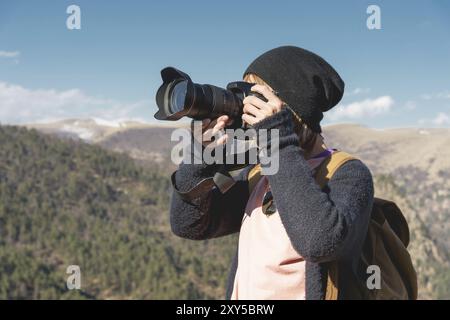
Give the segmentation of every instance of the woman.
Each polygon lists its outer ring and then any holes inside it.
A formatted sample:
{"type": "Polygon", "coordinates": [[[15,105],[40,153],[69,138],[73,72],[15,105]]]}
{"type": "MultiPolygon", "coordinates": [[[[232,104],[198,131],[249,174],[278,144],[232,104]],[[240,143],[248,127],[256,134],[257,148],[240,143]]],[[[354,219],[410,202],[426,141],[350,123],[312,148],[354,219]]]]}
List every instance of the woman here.
{"type": "MultiPolygon", "coordinates": [[[[184,238],[201,240],[240,232],[238,250],[232,265],[227,288],[227,299],[324,299],[327,270],[330,262],[337,262],[339,266],[339,298],[345,298],[346,284],[358,282],[363,283],[357,269],[357,263],[366,234],[373,202],[373,182],[369,169],[359,160],[348,161],[337,170],[325,188],[321,189],[314,178],[314,172],[321,162],[335,150],[327,148],[321,135],[320,123],[324,112],[336,105],[343,96],[344,83],[334,69],[324,60],[312,52],[292,46],[285,46],[268,51],[252,62],[244,74],[244,80],[256,84],[251,90],[264,95],[266,102],[254,96],[245,97],[242,120],[256,129],[279,129],[279,169],[276,174],[262,177],[249,195],[247,177],[249,168],[242,173],[233,187],[223,194],[215,188],[195,201],[189,202],[181,199],[177,192],[173,194],[171,208],[171,222],[173,233],[184,238]]],[[[181,164],[175,175],[174,188],[179,191],[187,191],[204,179],[213,176],[219,165],[193,165],[181,164]]],[[[204,137],[209,136],[229,125],[231,121],[226,115],[212,121],[204,121],[204,137]]],[[[226,143],[226,135],[217,142],[226,143]]]]}

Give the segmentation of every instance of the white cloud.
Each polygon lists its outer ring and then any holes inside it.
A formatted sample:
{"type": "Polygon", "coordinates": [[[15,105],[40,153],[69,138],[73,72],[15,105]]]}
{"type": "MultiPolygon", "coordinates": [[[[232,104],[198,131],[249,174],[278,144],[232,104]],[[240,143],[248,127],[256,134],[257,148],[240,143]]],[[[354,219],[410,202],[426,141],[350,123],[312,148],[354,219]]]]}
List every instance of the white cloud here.
{"type": "Polygon", "coordinates": [[[450,99],[450,91],[441,91],[443,92],[433,93],[429,94],[431,93],[422,94],[420,97],[424,100],[444,99],[450,99]]]}
{"type": "Polygon", "coordinates": [[[18,51],[1,51],[0,49],[0,58],[18,58],[20,56],[20,52],[18,51]]]}
{"type": "Polygon", "coordinates": [[[354,102],[346,105],[341,104],[336,107],[328,112],[327,116],[330,120],[334,121],[344,119],[359,119],[368,117],[372,117],[376,116],[390,112],[391,108],[395,101],[389,96],[382,96],[375,99],[368,99],[361,101],[354,102]]]}
{"type": "Polygon", "coordinates": [[[446,125],[450,125],[450,118],[447,114],[440,112],[432,121],[435,125],[440,126],[446,125]]]}
{"type": "Polygon", "coordinates": [[[3,123],[15,124],[51,121],[69,118],[97,118],[109,120],[138,120],[136,116],[139,109],[147,110],[150,116],[152,104],[148,101],[138,101],[134,103],[123,103],[115,100],[89,96],[79,89],[73,89],[62,91],[51,89],[28,89],[21,86],[0,82],[0,122],[3,123]]]}
{"type": "Polygon", "coordinates": [[[404,106],[405,109],[409,111],[415,110],[417,107],[417,105],[415,101],[407,101],[404,106]]]}
{"type": "Polygon", "coordinates": [[[347,92],[345,92],[345,96],[354,96],[363,94],[367,94],[370,93],[371,89],[369,88],[355,88],[354,90],[347,92]]]}
{"type": "Polygon", "coordinates": [[[450,114],[445,114],[447,113],[440,112],[432,119],[420,119],[418,120],[418,124],[423,126],[426,125],[430,125],[434,127],[449,127],[450,125],[450,114]]]}

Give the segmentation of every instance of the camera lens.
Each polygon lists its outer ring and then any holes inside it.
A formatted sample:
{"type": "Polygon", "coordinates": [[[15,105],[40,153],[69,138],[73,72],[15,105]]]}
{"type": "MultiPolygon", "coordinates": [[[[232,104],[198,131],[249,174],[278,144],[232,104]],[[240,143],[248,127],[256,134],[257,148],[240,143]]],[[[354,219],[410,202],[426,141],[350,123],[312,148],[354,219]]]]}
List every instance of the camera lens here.
{"type": "Polygon", "coordinates": [[[159,120],[164,120],[175,121],[184,117],[188,117],[196,120],[200,120],[208,118],[214,119],[222,115],[227,115],[234,120],[233,125],[237,127],[241,127],[241,117],[243,109],[242,101],[250,90],[251,84],[241,81],[228,84],[227,89],[207,84],[200,84],[194,83],[186,73],[171,67],[167,67],[160,71],[163,83],[159,88],[156,94],[156,99],[158,110],[155,114],[155,118],[159,120]]]}
{"type": "Polygon", "coordinates": [[[188,80],[184,80],[179,82],[173,87],[170,97],[170,101],[169,106],[170,110],[172,113],[176,113],[182,111],[184,108],[187,91],[188,80]]]}

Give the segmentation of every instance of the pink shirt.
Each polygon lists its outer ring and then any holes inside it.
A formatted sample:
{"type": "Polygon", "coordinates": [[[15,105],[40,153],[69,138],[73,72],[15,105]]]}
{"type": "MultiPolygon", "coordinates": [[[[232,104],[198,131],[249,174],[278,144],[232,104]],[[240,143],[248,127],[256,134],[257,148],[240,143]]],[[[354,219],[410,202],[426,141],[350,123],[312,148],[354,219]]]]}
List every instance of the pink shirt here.
{"type": "MultiPolygon", "coordinates": [[[[267,177],[262,177],[254,189],[248,200],[240,231],[239,240],[238,263],[231,300],[246,300],[250,299],[261,300],[277,299],[296,300],[305,300],[305,261],[293,247],[280,218],[278,211],[270,215],[265,215],[262,210],[263,197],[270,188],[267,177]]],[[[311,170],[315,169],[329,153],[325,152],[315,158],[308,160],[311,170]]]]}

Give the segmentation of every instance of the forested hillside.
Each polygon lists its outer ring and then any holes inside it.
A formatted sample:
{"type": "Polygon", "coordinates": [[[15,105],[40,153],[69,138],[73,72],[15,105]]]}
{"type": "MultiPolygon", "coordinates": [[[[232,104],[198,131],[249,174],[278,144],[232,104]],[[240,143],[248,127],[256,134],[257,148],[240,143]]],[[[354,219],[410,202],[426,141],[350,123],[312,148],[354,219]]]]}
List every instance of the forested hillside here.
{"type": "Polygon", "coordinates": [[[224,286],[230,257],[234,249],[234,239],[228,238],[206,242],[195,242],[178,239],[171,234],[168,223],[168,206],[170,194],[169,179],[150,168],[142,169],[126,156],[105,151],[98,147],[74,141],[63,141],[34,131],[15,127],[0,127],[0,299],[89,298],[99,299],[112,298],[172,299],[197,298],[219,298],[224,296],[224,286]],[[70,265],[80,265],[82,284],[81,290],[68,291],[66,287],[66,268],[70,265]]]}

